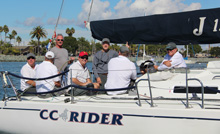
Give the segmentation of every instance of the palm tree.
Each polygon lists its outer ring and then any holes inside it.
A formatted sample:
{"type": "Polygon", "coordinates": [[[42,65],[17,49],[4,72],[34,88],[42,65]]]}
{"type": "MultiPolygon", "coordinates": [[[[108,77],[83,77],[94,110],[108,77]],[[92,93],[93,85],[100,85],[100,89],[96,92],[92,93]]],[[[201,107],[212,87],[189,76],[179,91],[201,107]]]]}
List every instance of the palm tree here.
{"type": "MultiPolygon", "coordinates": [[[[72,34],[73,34],[75,33],[75,29],[73,27],[70,29],[72,34]]],[[[71,34],[71,36],[72,36],[72,35],[71,34]]]]}
{"type": "Polygon", "coordinates": [[[16,43],[17,41],[20,46],[20,42],[22,41],[22,38],[19,36],[17,36],[16,41],[16,43]]]}
{"type": "MultiPolygon", "coordinates": [[[[18,37],[17,35],[16,42],[18,42],[19,47],[20,45],[20,41],[21,43],[22,39],[19,35],[18,37]]],[[[19,49],[20,55],[21,53],[21,49],[19,49]]]]}
{"type": "MultiPolygon", "coordinates": [[[[4,27],[0,26],[0,37],[1,35],[2,31],[3,33],[3,28],[4,27]]],[[[2,38],[1,36],[1,40],[0,47],[2,42],[2,38]]]]}
{"type": "Polygon", "coordinates": [[[6,37],[8,36],[6,36],[9,31],[9,29],[7,25],[4,25],[3,30],[5,33],[5,41],[3,42],[6,42],[6,37]]]}
{"type": "Polygon", "coordinates": [[[71,37],[75,32],[75,29],[72,27],[71,29],[67,28],[66,31],[66,33],[69,34],[67,35],[71,37]]]}
{"type": "Polygon", "coordinates": [[[12,35],[15,37],[17,34],[18,33],[14,30],[12,31],[12,35]]]}
{"type": "Polygon", "coordinates": [[[39,50],[40,46],[40,38],[46,38],[47,36],[46,35],[47,33],[45,29],[41,26],[37,26],[35,27],[34,27],[32,31],[30,33],[32,39],[36,37],[38,41],[38,56],[40,53],[39,54],[40,50],[40,48],[39,50]]]}
{"type": "Polygon", "coordinates": [[[71,33],[69,28],[66,29],[66,35],[67,33],[69,37],[71,33]]]}
{"type": "Polygon", "coordinates": [[[11,45],[11,40],[15,38],[14,37],[12,34],[8,34],[8,37],[6,37],[10,39],[10,43],[11,45]]]}
{"type": "Polygon", "coordinates": [[[37,41],[31,40],[28,44],[28,45],[33,46],[34,53],[37,53],[37,49],[36,51],[37,47],[37,41]]]}
{"type": "MultiPolygon", "coordinates": [[[[17,34],[18,33],[14,30],[12,30],[12,35],[14,36],[14,40],[15,39],[15,37],[17,34]]],[[[14,45],[15,43],[15,41],[14,41],[14,45]]]]}

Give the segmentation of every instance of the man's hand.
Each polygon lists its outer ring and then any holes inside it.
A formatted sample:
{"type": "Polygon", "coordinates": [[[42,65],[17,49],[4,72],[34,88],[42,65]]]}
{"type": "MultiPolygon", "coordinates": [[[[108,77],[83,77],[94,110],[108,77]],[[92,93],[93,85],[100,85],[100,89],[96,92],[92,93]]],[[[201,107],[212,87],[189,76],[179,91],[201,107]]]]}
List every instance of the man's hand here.
{"type": "Polygon", "coordinates": [[[89,84],[90,83],[92,83],[88,81],[84,83],[83,82],[82,86],[85,86],[89,84]]]}
{"type": "Polygon", "coordinates": [[[129,45],[127,41],[126,43],[126,47],[129,48],[131,47],[129,45]]]}
{"type": "Polygon", "coordinates": [[[68,64],[71,64],[75,59],[75,57],[70,57],[70,61],[69,59],[68,64]]]}
{"type": "Polygon", "coordinates": [[[171,67],[171,62],[173,61],[169,60],[167,61],[165,61],[162,63],[168,67],[171,67]]]}
{"type": "Polygon", "coordinates": [[[158,70],[158,66],[156,65],[154,65],[154,67],[157,71],[158,70]]]}
{"type": "Polygon", "coordinates": [[[72,61],[75,60],[75,57],[70,57],[71,62],[72,61]]]}
{"type": "Polygon", "coordinates": [[[99,77],[96,79],[97,83],[101,84],[102,82],[100,77],[99,77]]]}

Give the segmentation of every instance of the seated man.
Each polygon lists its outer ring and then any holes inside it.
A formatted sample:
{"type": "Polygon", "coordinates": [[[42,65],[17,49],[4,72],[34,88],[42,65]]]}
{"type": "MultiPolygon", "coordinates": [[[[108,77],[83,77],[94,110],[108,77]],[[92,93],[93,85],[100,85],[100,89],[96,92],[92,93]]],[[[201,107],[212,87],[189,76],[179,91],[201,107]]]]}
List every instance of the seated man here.
{"type": "Polygon", "coordinates": [[[158,70],[163,70],[167,69],[176,68],[186,67],[186,64],[181,54],[179,53],[175,43],[172,42],[168,43],[168,44],[166,48],[167,49],[167,53],[164,57],[164,59],[160,65],[158,66],[154,65],[154,68],[158,70]]]}
{"type": "MultiPolygon", "coordinates": [[[[119,51],[119,56],[111,59],[108,64],[108,72],[107,81],[105,85],[105,89],[123,88],[125,88],[129,86],[131,80],[135,80],[137,77],[136,68],[135,64],[128,59],[129,50],[126,46],[122,46],[119,51]]],[[[107,94],[110,95],[123,94],[127,92],[126,90],[121,90],[123,91],[108,91],[107,94]]]]}
{"type": "MultiPolygon", "coordinates": [[[[36,73],[35,78],[43,78],[51,76],[56,75],[58,74],[58,70],[56,66],[53,64],[54,58],[54,53],[52,51],[48,51],[45,56],[45,61],[44,61],[40,64],[39,65],[37,69],[36,68],[36,73]]],[[[55,86],[58,87],[62,86],[60,84],[60,79],[59,77],[55,77],[55,78],[48,79],[46,80],[36,81],[36,88],[37,92],[47,92],[53,90],[54,90],[55,86]]],[[[49,97],[52,95],[50,94],[46,94],[45,97],[49,97]]]]}
{"type": "MultiPolygon", "coordinates": [[[[21,74],[21,76],[30,78],[34,78],[35,74],[35,71],[37,67],[37,65],[35,65],[35,60],[36,62],[35,55],[33,53],[29,53],[27,56],[27,62],[22,68],[20,72],[21,74]]],[[[36,92],[36,85],[35,81],[31,80],[23,79],[20,80],[21,86],[21,91],[29,90],[27,91],[29,92],[36,92]]]]}
{"type": "MultiPolygon", "coordinates": [[[[88,87],[88,85],[92,85],[93,84],[93,85],[95,89],[99,88],[99,84],[98,83],[94,83],[91,82],[90,78],[90,74],[87,67],[86,68],[86,64],[88,61],[88,53],[83,51],[81,52],[80,52],[79,56],[78,61],[73,63],[69,68],[70,72],[69,70],[68,77],[68,85],[72,84],[71,83],[71,79],[73,83],[73,84],[84,87],[88,87]]],[[[77,96],[86,94],[88,91],[89,90],[77,89],[75,90],[74,91],[74,95],[77,96]]]]}

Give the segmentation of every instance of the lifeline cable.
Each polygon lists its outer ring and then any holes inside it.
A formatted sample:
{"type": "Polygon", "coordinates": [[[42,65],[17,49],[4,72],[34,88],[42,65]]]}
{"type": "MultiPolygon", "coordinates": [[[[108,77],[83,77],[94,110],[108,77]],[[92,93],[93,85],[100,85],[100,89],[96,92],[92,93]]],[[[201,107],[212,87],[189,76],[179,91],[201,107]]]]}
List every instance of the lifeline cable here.
{"type": "Polygon", "coordinates": [[[50,76],[51,77],[39,78],[32,78],[24,77],[8,72],[5,73],[8,74],[18,78],[30,80],[35,80],[36,81],[49,79],[54,78],[58,76],[62,75],[68,72],[70,70],[67,70],[63,72],[56,75],[50,76]]]}
{"type": "Polygon", "coordinates": [[[26,94],[47,94],[61,91],[71,87],[77,88],[90,91],[118,91],[127,90],[135,88],[135,86],[123,88],[108,89],[93,89],[80,86],[74,85],[68,85],[64,87],[59,89],[46,92],[38,92],[40,93],[32,92],[26,92],[26,94]]]}

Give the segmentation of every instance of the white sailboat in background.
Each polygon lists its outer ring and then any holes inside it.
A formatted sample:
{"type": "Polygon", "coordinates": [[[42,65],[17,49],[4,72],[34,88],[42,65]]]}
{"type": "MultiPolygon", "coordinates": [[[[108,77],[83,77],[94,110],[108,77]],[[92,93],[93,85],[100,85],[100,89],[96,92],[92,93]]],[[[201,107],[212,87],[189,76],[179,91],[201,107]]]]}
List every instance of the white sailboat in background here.
{"type": "Polygon", "coordinates": [[[188,60],[188,55],[189,57],[188,50],[188,45],[185,46],[187,46],[187,50],[186,48],[187,52],[186,57],[184,59],[186,64],[195,64],[196,62],[197,61],[188,60]]]}
{"type": "Polygon", "coordinates": [[[138,66],[142,65],[140,64],[146,61],[147,60],[152,60],[154,63],[154,60],[152,56],[148,55],[146,55],[145,50],[145,43],[143,46],[143,59],[141,60],[136,61],[137,66],[138,66]]]}

